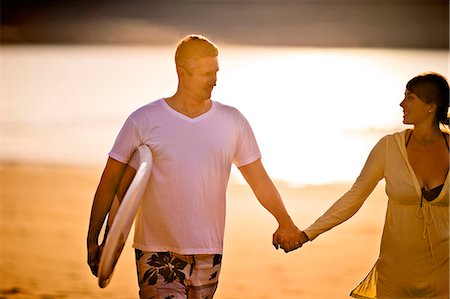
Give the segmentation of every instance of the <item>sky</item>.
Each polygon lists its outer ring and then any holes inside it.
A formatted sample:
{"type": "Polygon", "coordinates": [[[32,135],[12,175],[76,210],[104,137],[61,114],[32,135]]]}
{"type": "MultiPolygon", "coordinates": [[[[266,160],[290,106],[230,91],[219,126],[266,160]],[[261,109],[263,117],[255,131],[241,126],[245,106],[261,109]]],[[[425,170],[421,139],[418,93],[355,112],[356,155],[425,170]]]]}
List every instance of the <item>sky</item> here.
{"type": "Polygon", "coordinates": [[[133,1],[41,0],[1,0],[1,14],[2,43],[90,43],[164,44],[173,43],[189,33],[201,33],[220,43],[244,45],[328,47],[371,47],[448,49],[449,39],[449,5],[447,0],[275,0],[198,0],[133,1]]]}

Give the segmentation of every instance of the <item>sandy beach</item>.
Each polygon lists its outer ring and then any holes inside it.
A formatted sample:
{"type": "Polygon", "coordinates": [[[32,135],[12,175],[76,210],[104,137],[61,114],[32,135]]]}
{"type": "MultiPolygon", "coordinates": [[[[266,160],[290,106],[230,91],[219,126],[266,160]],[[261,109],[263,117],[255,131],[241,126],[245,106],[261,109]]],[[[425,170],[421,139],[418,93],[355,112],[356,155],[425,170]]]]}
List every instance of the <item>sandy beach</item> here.
{"type": "MultiPolygon", "coordinates": [[[[3,164],[0,168],[1,195],[0,240],[0,298],[121,298],[138,298],[133,251],[130,237],[116,268],[112,281],[106,289],[99,288],[86,263],[85,241],[93,195],[102,169],[94,167],[90,168],[34,165],[30,166],[3,164]]],[[[248,186],[238,184],[232,178],[228,192],[227,221],[224,256],[219,288],[216,294],[216,299],[349,298],[348,294],[365,276],[371,268],[377,257],[386,204],[383,188],[381,183],[355,217],[294,252],[286,254],[281,250],[276,251],[271,244],[271,236],[276,228],[276,223],[272,216],[259,205],[248,186]]],[[[291,215],[299,228],[304,229],[350,186],[346,183],[318,186],[292,187],[285,183],[276,182],[291,215]]]]}

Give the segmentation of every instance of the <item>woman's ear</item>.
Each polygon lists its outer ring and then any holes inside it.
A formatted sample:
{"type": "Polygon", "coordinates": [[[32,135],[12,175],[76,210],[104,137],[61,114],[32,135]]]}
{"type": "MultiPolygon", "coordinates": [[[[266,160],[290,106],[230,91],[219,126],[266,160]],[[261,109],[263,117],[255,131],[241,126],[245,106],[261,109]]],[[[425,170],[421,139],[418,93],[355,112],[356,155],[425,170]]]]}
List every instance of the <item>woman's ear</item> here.
{"type": "Polygon", "coordinates": [[[436,111],[437,107],[438,106],[434,103],[430,104],[429,103],[429,107],[430,107],[428,111],[430,113],[434,113],[436,111]]]}

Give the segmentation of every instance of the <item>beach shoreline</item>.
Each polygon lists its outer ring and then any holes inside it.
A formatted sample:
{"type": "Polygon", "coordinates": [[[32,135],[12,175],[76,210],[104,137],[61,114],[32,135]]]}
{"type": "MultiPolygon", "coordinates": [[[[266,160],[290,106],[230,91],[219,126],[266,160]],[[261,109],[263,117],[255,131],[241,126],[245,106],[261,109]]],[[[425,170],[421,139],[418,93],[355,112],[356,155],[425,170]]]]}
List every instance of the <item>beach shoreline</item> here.
{"type": "MultiPolygon", "coordinates": [[[[134,260],[134,253],[131,247],[132,232],[115,271],[111,284],[105,289],[99,288],[86,263],[86,236],[92,199],[102,171],[101,167],[52,166],[35,164],[30,166],[18,163],[0,163],[1,188],[0,223],[1,234],[0,245],[0,298],[138,298],[134,260]]],[[[328,298],[349,298],[348,294],[367,274],[377,257],[386,203],[383,186],[379,185],[358,214],[352,219],[294,252],[286,254],[281,250],[276,251],[271,244],[271,237],[276,228],[276,223],[272,216],[260,206],[248,186],[236,183],[232,178],[228,191],[224,257],[219,286],[215,299],[225,299],[328,298]]],[[[346,183],[314,186],[293,187],[286,183],[276,182],[290,215],[300,229],[304,229],[326,210],[350,185],[346,183]]]]}

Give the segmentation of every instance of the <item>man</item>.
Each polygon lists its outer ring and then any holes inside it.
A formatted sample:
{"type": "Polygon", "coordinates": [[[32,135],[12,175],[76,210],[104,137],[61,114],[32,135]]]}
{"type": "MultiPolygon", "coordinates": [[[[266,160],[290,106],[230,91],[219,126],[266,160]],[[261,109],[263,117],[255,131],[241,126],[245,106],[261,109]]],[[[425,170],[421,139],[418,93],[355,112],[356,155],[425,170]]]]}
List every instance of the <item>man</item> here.
{"type": "Polygon", "coordinates": [[[290,218],[277,190],[265,171],[254,135],[247,121],[237,109],[211,100],[211,94],[216,82],[218,69],[218,48],[203,36],[189,35],[178,44],[175,56],[178,84],[177,92],[171,97],[157,100],[142,107],[131,114],[119,134],[111,151],[94,198],[87,241],[88,249],[88,262],[93,274],[97,276],[99,247],[98,237],[103,222],[110,209],[115,194],[123,193],[136,171],[127,166],[138,145],[145,144],[151,148],[154,160],[151,177],[147,186],[141,207],[136,219],[134,241],[141,298],[212,298],[217,287],[222,255],[225,219],[225,194],[232,164],[236,165],[260,202],[278,220],[279,226],[273,236],[273,246],[280,246],[287,252],[300,247],[301,234],[290,218]]]}

